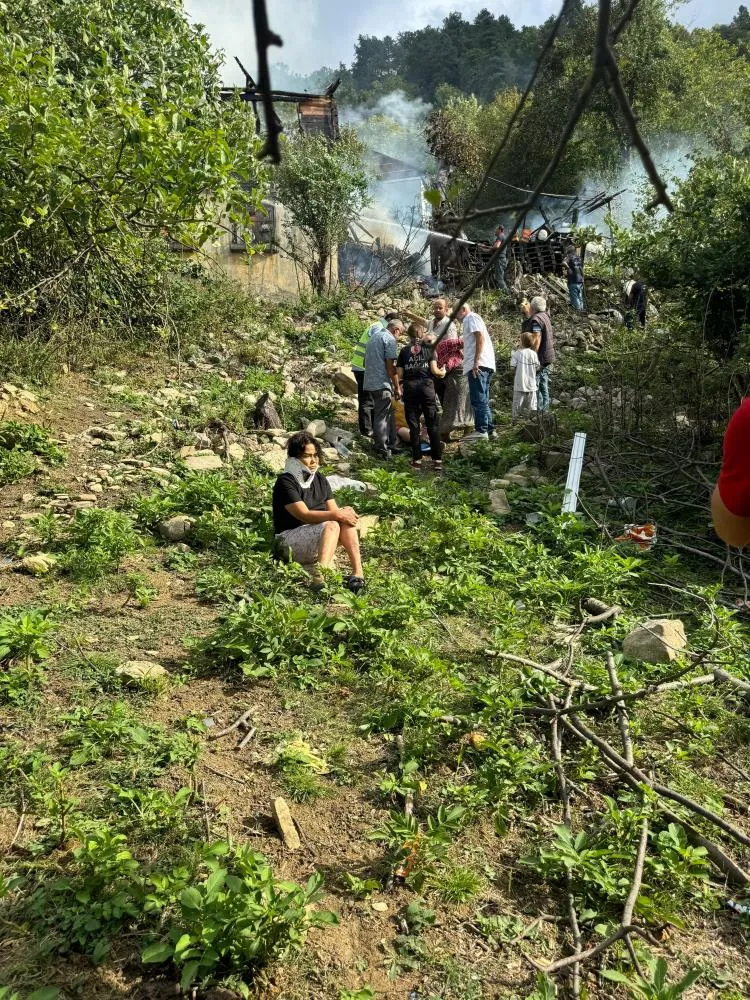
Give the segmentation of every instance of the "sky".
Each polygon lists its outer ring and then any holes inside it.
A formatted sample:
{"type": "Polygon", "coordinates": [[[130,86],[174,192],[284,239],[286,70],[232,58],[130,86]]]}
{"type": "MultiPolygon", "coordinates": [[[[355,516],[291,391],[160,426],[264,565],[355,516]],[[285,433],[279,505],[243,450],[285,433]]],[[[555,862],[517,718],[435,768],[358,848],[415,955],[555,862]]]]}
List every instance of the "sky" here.
{"type": "MultiPolygon", "coordinates": [[[[561,0],[415,0],[374,0],[368,4],[353,0],[267,0],[270,26],[285,40],[283,48],[270,49],[271,62],[284,62],[299,72],[308,73],[325,65],[335,67],[341,62],[349,64],[352,60],[355,41],[360,34],[382,36],[423,27],[428,24],[439,25],[448,13],[458,9],[468,21],[484,8],[497,15],[505,12],[516,25],[540,23],[559,10],[561,0]]],[[[227,84],[245,82],[233,59],[236,54],[252,73],[256,64],[250,0],[183,0],[190,18],[205,25],[215,46],[225,51],[227,58],[224,79],[227,84]]],[[[689,0],[678,9],[677,19],[690,27],[705,26],[731,21],[742,0],[689,0]]]]}

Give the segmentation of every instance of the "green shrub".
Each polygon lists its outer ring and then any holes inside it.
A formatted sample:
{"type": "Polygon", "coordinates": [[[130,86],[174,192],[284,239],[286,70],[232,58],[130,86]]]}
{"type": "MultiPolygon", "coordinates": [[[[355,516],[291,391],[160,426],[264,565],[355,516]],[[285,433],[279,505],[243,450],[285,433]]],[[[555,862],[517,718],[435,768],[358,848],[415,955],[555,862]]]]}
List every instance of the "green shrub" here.
{"type": "Polygon", "coordinates": [[[13,421],[2,421],[0,425],[0,449],[9,451],[16,450],[27,452],[42,458],[49,464],[55,465],[60,464],[65,460],[65,454],[61,448],[52,442],[44,429],[35,424],[23,424],[13,421]]]}
{"type": "Polygon", "coordinates": [[[212,669],[237,668],[246,676],[261,677],[283,672],[303,682],[318,685],[327,674],[348,662],[343,645],[336,642],[341,620],[323,610],[295,606],[280,596],[260,597],[254,601],[241,601],[235,610],[228,613],[214,632],[196,645],[196,659],[212,669]]]}
{"type": "Polygon", "coordinates": [[[152,775],[172,765],[193,766],[199,754],[198,744],[188,734],[168,731],[158,725],[142,723],[127,704],[117,701],[90,708],[81,706],[59,718],[66,725],[60,741],[71,750],[70,766],[75,768],[107,761],[110,775],[117,773],[124,776],[137,775],[141,783],[147,782],[152,775]]]}
{"type": "Polygon", "coordinates": [[[47,611],[39,610],[26,611],[8,612],[0,614],[0,666],[22,660],[26,665],[47,658],[51,652],[47,637],[56,624],[47,611]]]}
{"type": "Polygon", "coordinates": [[[128,926],[142,920],[144,893],[142,883],[137,877],[138,863],[127,848],[125,836],[114,833],[102,822],[88,831],[76,831],[82,842],[80,846],[73,849],[71,862],[66,873],[39,886],[31,896],[24,913],[32,922],[35,933],[43,938],[41,947],[44,953],[80,950],[95,962],[101,961],[110,949],[112,940],[128,926]]]}
{"type": "Polygon", "coordinates": [[[155,527],[159,522],[178,514],[195,517],[216,511],[227,517],[239,514],[242,509],[242,502],[238,483],[228,480],[221,472],[189,476],[163,490],[159,490],[147,496],[138,498],[133,505],[139,521],[151,528],[155,527]]]}
{"type": "Polygon", "coordinates": [[[99,579],[108,572],[117,569],[123,557],[136,549],[139,543],[132,521],[126,514],[106,508],[95,508],[78,512],[65,531],[62,541],[64,548],[60,561],[62,566],[74,579],[88,581],[99,579]]]}
{"type": "Polygon", "coordinates": [[[222,866],[221,857],[229,855],[229,844],[216,845],[209,861],[210,874],[205,881],[184,888],[179,897],[179,913],[168,917],[166,938],[145,948],[141,956],[144,963],[160,963],[172,960],[181,971],[181,987],[186,992],[195,981],[205,981],[215,976],[237,973],[244,979],[250,979],[256,971],[271,962],[281,960],[302,947],[308,927],[338,922],[333,914],[312,907],[321,896],[322,876],[314,874],[304,888],[292,882],[276,880],[269,865],[263,856],[245,847],[238,847],[222,866]]]}
{"type": "Polygon", "coordinates": [[[0,450],[0,485],[12,485],[33,474],[38,469],[38,462],[33,454],[17,449],[13,449],[9,451],[0,450]]]}

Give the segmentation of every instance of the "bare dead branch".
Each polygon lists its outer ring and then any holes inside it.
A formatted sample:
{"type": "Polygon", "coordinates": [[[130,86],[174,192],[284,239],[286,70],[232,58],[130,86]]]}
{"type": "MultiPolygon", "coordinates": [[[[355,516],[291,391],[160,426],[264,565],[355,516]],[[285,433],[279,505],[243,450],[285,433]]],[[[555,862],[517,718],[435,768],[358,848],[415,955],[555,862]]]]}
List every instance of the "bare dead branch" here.
{"type": "Polygon", "coordinates": [[[651,183],[658,194],[651,204],[654,206],[662,204],[668,211],[673,212],[673,205],[665,186],[648,148],[641,134],[631,105],[622,83],[618,66],[609,44],[605,44],[603,54],[611,87],[632,139],[633,143],[639,154],[642,163],[651,183]]]}
{"type": "Polygon", "coordinates": [[[629,776],[634,787],[645,785],[653,789],[658,795],[675,802],[714,824],[739,843],[750,847],[750,838],[740,830],[706,807],[682,794],[653,780],[638,767],[628,765],[627,761],[609,744],[594,732],[572,712],[569,720],[564,717],[562,723],[596,746],[612,766],[623,775],[629,776]]]}
{"type": "Polygon", "coordinates": [[[554,661],[550,664],[540,664],[528,658],[504,652],[492,650],[487,653],[496,658],[506,660],[527,666],[551,677],[570,688],[578,688],[583,690],[592,692],[598,689],[584,682],[567,677],[559,672],[555,668],[561,664],[561,660],[554,661]]]}
{"type": "MultiPolygon", "coordinates": [[[[634,764],[633,749],[628,717],[625,703],[622,697],[623,693],[618,677],[613,654],[608,651],[606,655],[606,665],[614,697],[619,699],[615,703],[625,759],[630,766],[634,764]]],[[[631,921],[623,919],[623,924],[631,921]]]]}
{"type": "Polygon", "coordinates": [[[271,94],[271,84],[268,57],[268,47],[284,45],[282,39],[269,28],[266,0],[253,0],[253,11],[258,61],[259,85],[263,98],[263,104],[267,133],[267,139],[260,156],[269,156],[273,163],[277,164],[281,161],[279,137],[283,129],[274,109],[271,94]]]}

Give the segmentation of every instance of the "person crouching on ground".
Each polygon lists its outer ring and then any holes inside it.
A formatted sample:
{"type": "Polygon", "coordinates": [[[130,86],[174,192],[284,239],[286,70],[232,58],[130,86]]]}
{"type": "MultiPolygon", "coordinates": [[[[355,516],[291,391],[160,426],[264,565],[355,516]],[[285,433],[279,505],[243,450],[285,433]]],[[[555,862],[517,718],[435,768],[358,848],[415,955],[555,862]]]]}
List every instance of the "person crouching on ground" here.
{"type": "MultiPolygon", "coordinates": [[[[303,431],[291,436],[287,446],[288,457],[283,473],[279,475],[273,489],[273,520],[276,539],[293,560],[304,565],[317,564],[319,568],[329,569],[333,567],[336,550],[340,547],[344,549],[350,561],[352,572],[344,581],[346,587],[355,594],[365,589],[357,529],[358,515],[351,507],[339,508],[333,496],[327,478],[319,472],[321,453],[320,445],[310,433],[303,431]]],[[[313,575],[313,586],[317,589],[323,585],[323,579],[318,569],[313,575]]]]}
{"type": "Polygon", "coordinates": [[[397,362],[397,369],[402,389],[405,413],[410,432],[410,440],[412,451],[411,468],[421,468],[422,453],[421,445],[420,419],[423,415],[430,443],[430,453],[435,471],[442,470],[442,447],[436,403],[436,390],[433,378],[444,378],[446,373],[434,360],[432,347],[424,341],[427,335],[425,325],[412,322],[407,331],[410,343],[400,351],[397,362]]]}
{"type": "Polygon", "coordinates": [[[530,332],[522,332],[520,341],[521,345],[520,349],[514,350],[511,356],[511,366],[515,371],[512,410],[512,419],[515,424],[517,419],[537,410],[537,374],[539,367],[538,357],[533,348],[533,338],[530,332]]]}

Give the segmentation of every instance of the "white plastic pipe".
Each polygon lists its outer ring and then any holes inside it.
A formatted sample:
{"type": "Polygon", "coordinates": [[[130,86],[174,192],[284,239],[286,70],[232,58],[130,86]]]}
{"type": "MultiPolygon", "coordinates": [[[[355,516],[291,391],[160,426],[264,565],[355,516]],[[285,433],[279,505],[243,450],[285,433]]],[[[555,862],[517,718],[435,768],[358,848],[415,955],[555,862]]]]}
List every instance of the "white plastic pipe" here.
{"type": "Polygon", "coordinates": [[[575,432],[567,476],[562,507],[562,513],[575,513],[577,508],[579,487],[583,464],[586,436],[585,432],[575,432]]]}

